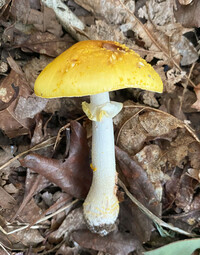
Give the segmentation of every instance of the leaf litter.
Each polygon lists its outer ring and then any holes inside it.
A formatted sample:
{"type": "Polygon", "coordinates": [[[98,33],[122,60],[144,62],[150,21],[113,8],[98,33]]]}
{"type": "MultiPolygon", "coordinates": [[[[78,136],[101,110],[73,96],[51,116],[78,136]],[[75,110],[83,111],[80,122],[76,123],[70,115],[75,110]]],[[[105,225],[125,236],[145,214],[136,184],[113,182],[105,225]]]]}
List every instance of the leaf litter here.
{"type": "MultiPolygon", "coordinates": [[[[197,0],[187,1],[157,1],[153,0],[143,1],[98,1],[78,0],[65,2],[69,8],[84,25],[79,29],[71,24],[62,24],[62,18],[52,9],[37,1],[26,0],[3,1],[0,16],[1,49],[0,76],[0,211],[0,247],[2,254],[43,254],[47,253],[58,254],[130,254],[154,254],[154,250],[161,245],[172,243],[174,253],[181,253],[179,242],[183,246],[198,239],[183,240],[183,236],[199,236],[199,204],[200,199],[199,186],[200,153],[199,136],[199,96],[200,70],[198,61],[199,57],[199,4],[197,0]],[[84,99],[60,99],[48,100],[38,99],[33,93],[34,81],[41,70],[55,57],[75,43],[75,39],[81,40],[90,39],[115,40],[126,44],[151,63],[164,82],[164,93],[159,95],[155,93],[129,89],[111,94],[112,98],[124,103],[124,108],[114,120],[116,139],[116,153],[119,182],[120,212],[115,231],[105,237],[101,237],[88,231],[82,214],[82,203],[89,189],[92,175],[90,168],[91,124],[82,114],[81,103],[84,99]],[[159,238],[153,238],[160,233],[165,233],[159,238]],[[174,240],[169,229],[173,230],[174,240]]],[[[168,245],[158,250],[159,254],[169,254],[168,245]]],[[[199,247],[196,243],[192,251],[184,250],[187,255],[199,247]]]]}

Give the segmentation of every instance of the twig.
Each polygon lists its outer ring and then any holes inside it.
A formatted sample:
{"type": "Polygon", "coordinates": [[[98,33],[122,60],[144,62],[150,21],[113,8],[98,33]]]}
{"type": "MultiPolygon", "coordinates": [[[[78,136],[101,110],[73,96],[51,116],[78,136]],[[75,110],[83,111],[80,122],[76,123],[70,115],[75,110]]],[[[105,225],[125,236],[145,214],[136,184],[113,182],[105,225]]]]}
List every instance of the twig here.
{"type": "MultiPolygon", "coordinates": [[[[70,127],[70,125],[72,124],[68,123],[67,124],[60,128],[58,132],[54,146],[54,150],[55,150],[57,145],[59,142],[61,138],[61,134],[66,128],[70,127]]],[[[80,117],[74,120],[78,121],[84,118],[86,115],[84,115],[80,117]]]]}
{"type": "Polygon", "coordinates": [[[62,25],[66,30],[68,32],[76,39],[79,40],[88,39],[84,35],[85,24],[69,9],[67,5],[66,5],[60,0],[42,0],[42,3],[46,5],[48,7],[54,10],[55,13],[62,25]],[[79,30],[83,32],[81,35],[81,33],[77,33],[77,29],[79,32],[79,30]]]}
{"type": "Polygon", "coordinates": [[[4,168],[6,167],[13,162],[26,154],[33,151],[39,150],[45,147],[48,147],[54,144],[56,139],[56,136],[55,136],[53,137],[52,137],[34,146],[28,150],[23,152],[19,154],[13,158],[11,159],[7,162],[1,166],[0,167],[0,171],[4,168]]]}
{"type": "Polygon", "coordinates": [[[0,247],[9,255],[10,255],[10,254],[0,242],[0,247]]]}
{"type": "MultiPolygon", "coordinates": [[[[50,218],[65,210],[69,207],[78,202],[79,200],[77,199],[73,201],[69,204],[60,209],[53,213],[49,215],[38,220],[34,225],[30,227],[31,229],[40,228],[40,226],[36,226],[37,223],[38,224],[44,221],[45,221],[50,218]]],[[[23,226],[17,229],[13,230],[9,232],[6,232],[0,225],[0,230],[6,235],[10,235],[17,232],[21,231],[28,228],[30,225],[29,223],[25,223],[25,226],[23,226]]],[[[8,228],[13,227],[12,225],[8,223],[7,226],[8,228]]]]}
{"type": "MultiPolygon", "coordinates": [[[[170,117],[172,117],[176,119],[177,119],[177,118],[170,114],[161,110],[155,108],[147,107],[149,106],[137,105],[126,105],[122,107],[125,108],[143,108],[140,110],[125,122],[127,123],[134,115],[134,117],[142,111],[145,110],[149,110],[161,113],[170,117]]],[[[185,127],[187,130],[194,138],[199,144],[200,142],[200,140],[199,139],[192,128],[189,125],[178,119],[178,122],[179,120],[182,124],[182,127],[185,127]]]]}
{"type": "Polygon", "coordinates": [[[41,179],[41,175],[38,175],[36,178],[36,179],[31,187],[30,191],[28,193],[23,200],[23,201],[17,211],[14,215],[10,220],[11,222],[14,221],[14,220],[22,211],[28,203],[32,197],[37,188],[38,184],[41,179]]]}
{"type": "Polygon", "coordinates": [[[197,235],[188,232],[176,227],[172,226],[172,225],[165,222],[155,215],[149,210],[133,196],[128,190],[123,182],[119,179],[118,180],[119,185],[123,188],[126,194],[131,200],[131,201],[139,207],[141,211],[149,217],[154,223],[178,233],[184,235],[191,237],[195,237],[197,235]]]}

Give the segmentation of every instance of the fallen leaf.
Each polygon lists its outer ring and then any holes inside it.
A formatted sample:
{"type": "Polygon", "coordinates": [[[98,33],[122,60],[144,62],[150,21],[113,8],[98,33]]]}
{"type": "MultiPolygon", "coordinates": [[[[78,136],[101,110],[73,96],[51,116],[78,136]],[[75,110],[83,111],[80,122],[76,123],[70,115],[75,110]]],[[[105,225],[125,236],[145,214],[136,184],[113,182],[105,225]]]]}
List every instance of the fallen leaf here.
{"type": "Polygon", "coordinates": [[[174,139],[171,143],[169,148],[166,150],[165,155],[166,157],[170,168],[177,167],[181,168],[182,169],[184,168],[186,160],[186,157],[188,157],[188,148],[195,140],[193,136],[191,136],[191,134],[184,129],[179,129],[178,128],[176,137],[174,137],[174,139]]]}
{"type": "Polygon", "coordinates": [[[186,73],[186,72],[178,70],[178,69],[174,67],[174,68],[171,69],[166,72],[167,79],[166,81],[167,83],[166,90],[168,93],[172,93],[176,88],[175,84],[181,81],[184,77],[186,73]]]}
{"type": "Polygon", "coordinates": [[[80,253],[81,248],[79,246],[77,247],[78,246],[73,247],[69,247],[66,243],[63,243],[56,253],[56,255],[67,255],[65,254],[70,255],[79,255],[80,253]]]}
{"type": "MultiPolygon", "coordinates": [[[[9,240],[9,239],[6,235],[1,232],[0,233],[0,241],[2,246],[3,244],[3,247],[8,249],[11,250],[12,248],[12,244],[9,240]]],[[[1,251],[0,249],[0,253],[1,252],[3,253],[0,255],[8,255],[7,250],[4,254],[2,249],[1,251]]]]}
{"type": "Polygon", "coordinates": [[[18,0],[17,0],[13,2],[10,9],[10,13],[12,17],[13,18],[19,22],[20,21],[24,23],[25,24],[33,25],[36,29],[42,32],[46,32],[47,31],[59,37],[62,36],[63,33],[61,24],[58,21],[55,14],[51,9],[44,6],[42,11],[39,11],[37,6],[35,6],[31,5],[31,2],[27,0],[23,0],[22,2],[18,0]]]}
{"type": "MultiPolygon", "coordinates": [[[[188,155],[192,169],[193,167],[194,169],[197,173],[199,173],[200,165],[200,160],[199,156],[200,150],[200,146],[199,142],[195,141],[191,143],[188,146],[188,155]]],[[[200,176],[196,179],[200,181],[200,176]]]]}
{"type": "Polygon", "coordinates": [[[21,135],[29,134],[31,128],[35,122],[29,118],[23,119],[22,120],[20,116],[16,116],[15,113],[14,113],[18,98],[22,96],[26,98],[27,97],[31,94],[31,92],[26,81],[24,77],[11,70],[10,74],[5,78],[2,80],[1,85],[1,98],[5,103],[5,100],[9,102],[10,98],[12,98],[15,92],[11,86],[9,84],[13,84],[14,87],[19,89],[18,97],[14,96],[14,100],[7,108],[2,111],[0,111],[0,117],[1,121],[0,124],[0,128],[11,138],[21,135]]]}
{"type": "Polygon", "coordinates": [[[141,248],[141,247],[138,241],[134,239],[132,235],[126,233],[114,232],[113,232],[108,235],[103,237],[97,234],[92,233],[88,230],[81,230],[77,231],[73,231],[72,236],[73,240],[83,247],[111,254],[112,255],[126,255],[132,252],[141,248]]]}
{"type": "Polygon", "coordinates": [[[189,28],[200,27],[199,13],[200,11],[200,2],[197,0],[193,0],[191,4],[186,5],[182,5],[176,0],[176,8],[174,8],[174,14],[177,21],[178,22],[182,24],[185,27],[189,28]]]}
{"type": "MultiPolygon", "coordinates": [[[[159,201],[157,200],[154,188],[151,182],[149,181],[146,173],[139,164],[134,161],[127,153],[116,147],[116,152],[117,164],[120,168],[123,174],[123,179],[125,178],[129,189],[132,195],[138,199],[142,204],[156,215],[160,215],[161,209],[159,201]]],[[[141,213],[140,209],[129,200],[121,203],[121,210],[123,210],[120,218],[123,222],[122,224],[135,236],[142,242],[144,242],[150,239],[151,233],[153,227],[152,222],[145,214],[141,213]],[[124,202],[126,204],[123,206],[124,202]]]]}
{"type": "Polygon", "coordinates": [[[57,230],[56,230],[49,235],[48,239],[50,243],[57,243],[63,238],[68,240],[72,232],[82,229],[87,229],[83,214],[82,207],[80,207],[71,211],[65,218],[62,223],[57,230]]]}
{"type": "Polygon", "coordinates": [[[151,251],[143,252],[144,255],[172,255],[176,254],[187,255],[191,255],[195,250],[200,248],[200,240],[199,238],[195,238],[193,239],[187,240],[187,239],[180,241],[174,242],[170,244],[166,245],[162,247],[151,251]]]}
{"type": "Polygon", "coordinates": [[[37,97],[33,95],[31,97],[25,98],[21,96],[18,101],[14,112],[18,119],[19,118],[23,119],[30,118],[34,118],[34,117],[36,114],[41,112],[45,107],[48,101],[48,99],[44,98],[37,97]]]}
{"type": "MultiPolygon", "coordinates": [[[[34,246],[43,241],[44,241],[44,236],[43,238],[39,231],[40,230],[35,229],[31,229],[27,230],[28,229],[21,231],[19,231],[11,235],[9,235],[9,240],[15,245],[20,248],[20,246],[22,250],[23,249],[29,245],[34,246]]],[[[10,230],[13,230],[11,227],[10,230]]]]}
{"type": "Polygon", "coordinates": [[[198,86],[195,86],[194,90],[197,98],[197,100],[191,107],[198,110],[199,112],[200,110],[200,84],[196,85],[198,86]]]}
{"type": "Polygon", "coordinates": [[[152,184],[154,187],[155,192],[157,200],[160,201],[162,200],[163,192],[162,183],[165,183],[169,178],[169,176],[167,175],[162,171],[167,161],[165,157],[163,157],[164,152],[162,151],[158,145],[152,144],[144,147],[141,151],[137,153],[134,157],[140,165],[146,172],[149,180],[152,184]]]}
{"type": "Polygon", "coordinates": [[[27,80],[29,84],[32,89],[34,88],[34,84],[36,79],[39,74],[46,66],[48,64],[53,60],[52,58],[44,55],[40,55],[40,58],[33,58],[29,61],[23,66],[23,70],[25,74],[27,80]]]}
{"type": "Polygon", "coordinates": [[[66,34],[64,37],[60,38],[48,32],[43,32],[45,33],[39,32],[34,32],[36,33],[31,33],[31,34],[28,39],[21,44],[17,45],[22,48],[23,51],[27,52],[35,52],[49,56],[53,57],[57,57],[59,55],[68,48],[74,44],[74,40],[68,35],[66,34]]]}
{"type": "Polygon", "coordinates": [[[195,63],[198,59],[198,52],[192,43],[184,36],[182,36],[180,40],[178,42],[174,43],[174,46],[182,57],[180,63],[182,66],[186,66],[195,63]]]}
{"type": "Polygon", "coordinates": [[[118,128],[117,145],[122,149],[127,152],[131,155],[134,155],[141,150],[144,146],[145,142],[163,137],[163,138],[169,136],[170,138],[170,133],[175,130],[179,127],[184,127],[183,122],[177,119],[173,116],[161,111],[157,111],[153,109],[143,106],[139,107],[129,102],[125,102],[124,107],[117,117],[114,118],[114,122],[118,128]]]}
{"type": "Polygon", "coordinates": [[[61,188],[67,193],[73,196],[78,198],[82,198],[86,196],[88,192],[91,182],[91,176],[92,178],[91,170],[89,164],[89,151],[87,143],[86,134],[85,130],[81,126],[78,122],[72,121],[71,124],[71,128],[72,132],[70,142],[70,146],[69,155],[67,159],[63,162],[63,160],[60,160],[48,158],[35,154],[28,154],[25,158],[21,160],[21,164],[25,167],[31,168],[34,171],[44,176],[50,181],[54,183],[61,188]]]}
{"type": "Polygon", "coordinates": [[[10,209],[14,207],[16,205],[17,201],[7,192],[1,187],[0,188],[0,207],[4,209],[10,209]]]}
{"type": "Polygon", "coordinates": [[[188,212],[191,210],[191,206],[194,196],[196,186],[197,182],[192,178],[184,174],[183,174],[180,179],[179,183],[179,187],[177,192],[176,195],[175,199],[175,203],[178,208],[180,208],[186,212],[188,212]]]}
{"type": "MultiPolygon", "coordinates": [[[[76,3],[81,6],[85,9],[94,14],[94,16],[99,17],[101,17],[106,20],[107,23],[115,24],[117,24],[115,25],[124,23],[124,20],[131,19],[130,14],[124,9],[119,0],[114,1],[110,0],[106,1],[103,5],[103,2],[101,1],[91,1],[93,2],[86,0],[75,0],[76,3]],[[113,9],[115,9],[115,12],[113,12],[113,9]]],[[[134,12],[135,4],[135,3],[129,0],[125,3],[125,4],[129,10],[134,12]]]]}
{"type": "Polygon", "coordinates": [[[19,87],[15,87],[15,85],[14,84],[10,84],[10,87],[6,88],[2,86],[0,89],[0,111],[2,111],[10,106],[12,102],[16,99],[19,93],[19,87]]]}

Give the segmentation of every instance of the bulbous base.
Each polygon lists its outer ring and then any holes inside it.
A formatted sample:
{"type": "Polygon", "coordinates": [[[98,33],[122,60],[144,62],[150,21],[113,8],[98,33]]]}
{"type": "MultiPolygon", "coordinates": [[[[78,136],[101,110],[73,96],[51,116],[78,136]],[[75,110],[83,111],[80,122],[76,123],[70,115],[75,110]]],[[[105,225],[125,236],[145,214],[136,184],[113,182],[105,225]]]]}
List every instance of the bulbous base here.
{"type": "Polygon", "coordinates": [[[104,236],[106,235],[115,229],[116,227],[115,223],[119,213],[119,205],[117,197],[113,194],[113,196],[107,197],[107,200],[104,196],[104,199],[100,201],[90,201],[90,196],[88,196],[83,206],[84,217],[87,225],[90,230],[94,233],[101,234],[99,235],[104,236]]]}
{"type": "Polygon", "coordinates": [[[116,222],[112,224],[101,224],[103,225],[93,226],[89,225],[89,222],[88,224],[86,217],[85,219],[86,223],[89,230],[94,233],[99,234],[101,236],[105,236],[116,229],[117,227],[116,222]]]}

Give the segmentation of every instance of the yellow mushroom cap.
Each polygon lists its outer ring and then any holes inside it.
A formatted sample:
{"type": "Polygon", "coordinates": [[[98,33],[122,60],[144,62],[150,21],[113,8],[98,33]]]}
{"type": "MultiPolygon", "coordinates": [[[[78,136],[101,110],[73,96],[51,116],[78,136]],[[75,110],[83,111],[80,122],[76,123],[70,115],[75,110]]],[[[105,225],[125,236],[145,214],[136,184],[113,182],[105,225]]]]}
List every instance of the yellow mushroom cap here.
{"type": "Polygon", "coordinates": [[[90,40],[86,41],[82,41],[75,44],[56,58],[49,64],[45,68],[40,74],[36,80],[34,88],[36,96],[48,98],[80,96],[92,95],[108,91],[112,91],[125,88],[138,88],[158,92],[162,92],[163,88],[163,84],[161,79],[150,64],[149,64],[136,53],[124,45],[117,42],[109,41],[90,40]]]}

